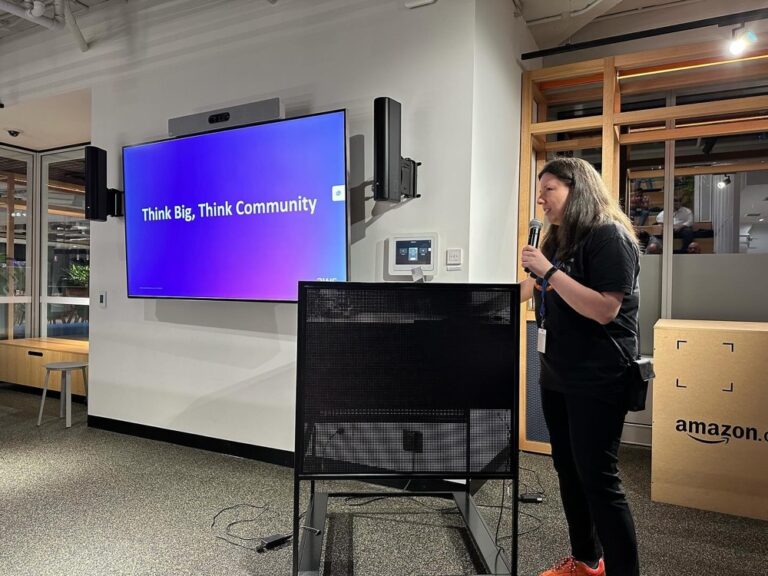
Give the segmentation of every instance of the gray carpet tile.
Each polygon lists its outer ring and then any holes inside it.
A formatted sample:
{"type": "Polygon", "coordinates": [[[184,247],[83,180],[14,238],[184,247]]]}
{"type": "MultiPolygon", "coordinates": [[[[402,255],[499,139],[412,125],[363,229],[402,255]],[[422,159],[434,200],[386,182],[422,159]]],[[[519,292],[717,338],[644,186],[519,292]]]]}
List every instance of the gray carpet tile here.
{"type": "MultiPolygon", "coordinates": [[[[73,405],[73,427],[67,430],[58,416],[59,399],[49,399],[41,428],[36,425],[39,396],[0,386],[0,576],[107,576],[224,575],[277,576],[290,574],[291,545],[261,553],[255,551],[259,537],[291,530],[292,496],[292,470],[283,467],[86,427],[85,406],[73,405]]],[[[321,564],[323,576],[441,575],[478,573],[482,568],[458,513],[447,499],[416,497],[377,500],[333,498],[330,503],[321,564]]],[[[621,456],[621,470],[637,525],[643,576],[768,575],[768,525],[764,522],[650,502],[650,449],[624,446],[621,456]]],[[[550,459],[542,455],[521,454],[521,492],[544,491],[544,504],[521,504],[519,574],[530,576],[568,553],[567,534],[550,459]]],[[[496,531],[502,488],[501,481],[490,481],[475,496],[492,531],[496,531]]],[[[318,490],[385,490],[356,482],[321,482],[318,490]]],[[[498,531],[502,546],[510,545],[511,512],[504,509],[498,531]]],[[[308,485],[303,486],[302,509],[308,500],[308,485]]]]}

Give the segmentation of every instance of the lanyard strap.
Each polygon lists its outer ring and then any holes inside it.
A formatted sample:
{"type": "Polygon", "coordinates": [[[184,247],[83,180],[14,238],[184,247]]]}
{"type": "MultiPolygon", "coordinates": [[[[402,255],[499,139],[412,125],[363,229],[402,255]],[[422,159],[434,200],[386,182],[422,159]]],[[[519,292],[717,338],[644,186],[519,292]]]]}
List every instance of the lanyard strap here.
{"type": "MultiPolygon", "coordinates": [[[[541,300],[539,312],[543,328],[546,314],[546,293],[548,284],[548,280],[546,279],[542,279],[541,290],[541,300]]],[[[558,263],[556,257],[551,264],[555,267],[558,267],[558,263]]]]}

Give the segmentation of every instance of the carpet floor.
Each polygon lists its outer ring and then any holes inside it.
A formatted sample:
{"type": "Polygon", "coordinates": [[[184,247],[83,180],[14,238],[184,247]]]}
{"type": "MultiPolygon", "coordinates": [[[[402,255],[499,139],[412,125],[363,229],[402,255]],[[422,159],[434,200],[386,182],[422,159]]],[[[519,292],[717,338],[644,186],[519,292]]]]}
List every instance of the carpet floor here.
{"type": "MultiPolygon", "coordinates": [[[[0,386],[0,576],[108,576],[223,575],[278,576],[291,574],[291,544],[264,552],[256,551],[261,536],[291,531],[292,497],[292,470],[287,468],[211,452],[89,428],[84,405],[73,404],[73,426],[68,430],[58,418],[59,399],[48,400],[42,426],[36,426],[39,396],[0,386]]],[[[446,575],[483,573],[457,509],[441,498],[418,497],[390,499],[331,499],[320,574],[346,576],[446,575]]],[[[643,576],[755,576],[768,574],[768,523],[652,502],[650,498],[650,449],[624,446],[620,458],[620,468],[637,527],[643,576]]],[[[570,551],[551,458],[541,455],[521,454],[521,492],[543,492],[543,504],[521,504],[519,551],[519,575],[532,576],[570,551]]],[[[487,482],[475,497],[489,526],[495,534],[503,488],[500,481],[487,482]]],[[[511,513],[505,509],[497,529],[501,546],[510,547],[511,513]]],[[[379,490],[383,488],[357,483],[334,483],[319,490],[379,490]]]]}

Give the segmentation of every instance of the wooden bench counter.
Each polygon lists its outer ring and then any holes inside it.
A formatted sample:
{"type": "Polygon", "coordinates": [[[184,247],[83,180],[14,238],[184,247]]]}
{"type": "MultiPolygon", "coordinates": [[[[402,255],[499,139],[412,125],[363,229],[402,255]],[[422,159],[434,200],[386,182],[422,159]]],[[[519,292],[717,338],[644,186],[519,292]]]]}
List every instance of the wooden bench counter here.
{"type": "MultiPolygon", "coordinates": [[[[27,338],[0,341],[0,381],[32,387],[42,388],[45,374],[44,365],[53,362],[88,362],[89,343],[85,341],[48,338],[27,338]]],[[[72,373],[72,394],[85,395],[82,373],[78,370],[72,373]]],[[[60,380],[53,376],[49,385],[49,389],[60,390],[60,380]]]]}

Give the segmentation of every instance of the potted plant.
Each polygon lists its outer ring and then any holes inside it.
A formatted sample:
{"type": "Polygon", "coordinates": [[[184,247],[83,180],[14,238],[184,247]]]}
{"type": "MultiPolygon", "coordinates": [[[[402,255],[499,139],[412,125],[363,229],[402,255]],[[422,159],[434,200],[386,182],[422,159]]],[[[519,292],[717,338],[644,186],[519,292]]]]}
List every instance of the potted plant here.
{"type": "Polygon", "coordinates": [[[62,286],[65,296],[88,297],[88,289],[90,270],[89,264],[73,262],[66,271],[63,278],[62,286]]]}
{"type": "Polygon", "coordinates": [[[0,296],[15,295],[23,295],[25,290],[26,272],[26,263],[22,261],[9,260],[5,254],[0,254],[0,296]],[[11,286],[11,279],[12,281],[12,289],[11,286]]]}

